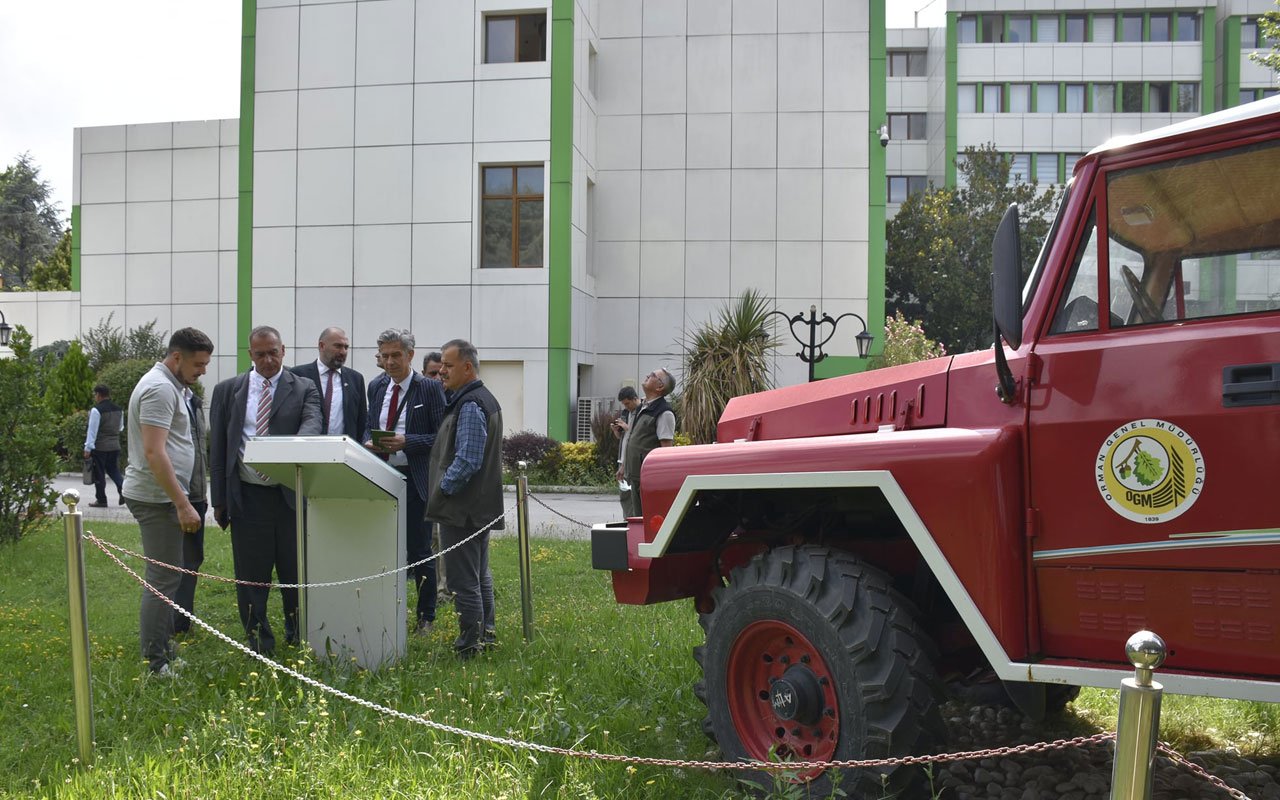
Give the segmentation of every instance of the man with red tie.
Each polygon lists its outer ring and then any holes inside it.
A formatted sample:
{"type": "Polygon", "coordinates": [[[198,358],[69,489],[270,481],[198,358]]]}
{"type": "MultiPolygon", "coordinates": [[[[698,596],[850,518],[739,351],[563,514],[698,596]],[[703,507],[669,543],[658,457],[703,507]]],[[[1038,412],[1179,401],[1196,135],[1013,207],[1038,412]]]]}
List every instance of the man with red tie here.
{"type": "MultiPolygon", "coordinates": [[[[214,390],[210,407],[210,453],[211,497],[217,524],[225,530],[230,525],[236,579],[263,583],[271,581],[273,566],[280,583],[298,582],[298,556],[294,491],[243,463],[246,442],[253,436],[321,434],[323,412],[314,382],[281,368],[286,350],[277,329],[259,325],[249,335],[249,354],[254,366],[250,371],[220,382],[214,390]]],[[[267,618],[268,588],[237,584],[237,603],[249,644],[256,652],[271,653],[276,640],[267,618]]],[[[302,632],[297,629],[298,589],[282,589],[286,642],[296,644],[302,632]]]]}
{"type": "Polygon", "coordinates": [[[337,327],[328,327],[319,336],[317,359],[290,368],[294,374],[311,379],[315,384],[320,396],[323,410],[322,433],[329,435],[346,435],[357,441],[367,426],[367,401],[363,374],[345,366],[349,350],[349,340],[345,331],[337,327]]]}
{"type": "MultiPolygon", "coordinates": [[[[407,563],[415,563],[432,555],[430,528],[424,517],[429,480],[428,475],[431,450],[446,405],[443,388],[439,381],[428,379],[413,369],[415,339],[411,331],[393,328],[382,332],[376,340],[387,380],[377,379],[370,386],[368,426],[362,438],[366,448],[382,456],[406,478],[407,563]],[[372,430],[389,432],[374,445],[372,430]]],[[[436,612],[436,585],[435,560],[416,566],[411,573],[418,590],[415,632],[427,635],[433,628],[436,612]]]]}

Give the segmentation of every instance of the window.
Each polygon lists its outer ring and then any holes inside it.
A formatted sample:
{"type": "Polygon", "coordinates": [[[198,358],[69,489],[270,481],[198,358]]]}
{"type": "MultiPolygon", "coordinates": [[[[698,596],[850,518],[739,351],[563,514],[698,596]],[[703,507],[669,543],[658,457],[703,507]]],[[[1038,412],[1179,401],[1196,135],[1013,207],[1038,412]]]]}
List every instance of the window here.
{"type": "Polygon", "coordinates": [[[1092,90],[1092,103],[1091,110],[1095,113],[1110,113],[1115,111],[1115,100],[1116,88],[1115,84],[1098,83],[1093,85],[1092,90]]]}
{"type": "Polygon", "coordinates": [[[1047,185],[1058,183],[1058,155],[1055,153],[1038,153],[1036,157],[1035,178],[1038,183],[1047,185]]]}
{"type": "Polygon", "coordinates": [[[1166,13],[1156,14],[1152,13],[1149,18],[1149,41],[1156,42],[1166,42],[1171,41],[1170,15],[1166,13]]]}
{"type": "Polygon", "coordinates": [[[906,201],[909,196],[925,191],[928,185],[927,178],[923,176],[888,176],[888,203],[901,203],[906,201]]]}
{"type": "Polygon", "coordinates": [[[1059,40],[1058,29],[1058,16],[1045,14],[1037,17],[1036,29],[1038,42],[1056,42],[1059,40]]]}
{"type": "Polygon", "coordinates": [[[1011,84],[1009,94],[1009,111],[1015,113],[1026,113],[1031,111],[1031,88],[1030,84],[1011,84]]]}
{"type": "Polygon", "coordinates": [[[1004,41],[1004,15],[1000,14],[983,14],[981,17],[982,31],[982,41],[985,43],[1000,43],[1004,41]]]}
{"type": "Polygon", "coordinates": [[[1096,14],[1093,19],[1092,34],[1092,42],[1110,43],[1115,41],[1116,25],[1116,20],[1114,15],[1108,14],[1096,14]]]}
{"type": "Polygon", "coordinates": [[[926,127],[926,113],[913,113],[911,114],[890,114],[888,120],[891,140],[897,141],[904,140],[921,140],[927,138],[926,127]]]}
{"type": "Polygon", "coordinates": [[[1065,87],[1065,111],[1069,113],[1083,113],[1085,110],[1085,86],[1082,84],[1067,84],[1065,87]]]}
{"type": "Polygon", "coordinates": [[[1195,83],[1177,83],[1177,111],[1181,113],[1199,113],[1200,109],[1199,94],[1199,85],[1195,83]]]}
{"type": "Polygon", "coordinates": [[[983,113],[999,113],[1003,111],[1003,84],[985,84],[983,87],[983,113]]]}
{"type": "Polygon", "coordinates": [[[967,113],[976,112],[977,108],[976,104],[977,88],[976,84],[961,84],[957,86],[957,110],[961,113],[967,113]]]}
{"type": "Polygon", "coordinates": [[[1143,19],[1141,14],[1134,14],[1130,13],[1121,15],[1122,24],[1121,29],[1122,36],[1121,40],[1125,42],[1141,42],[1143,39],[1143,19]]]}
{"type": "Polygon", "coordinates": [[[1027,183],[1031,181],[1031,167],[1030,162],[1031,158],[1029,153],[1016,153],[1011,156],[1008,184],[1027,183]]]}
{"type": "Polygon", "coordinates": [[[1031,33],[1032,27],[1030,15],[1010,15],[1008,24],[1009,32],[1008,41],[1012,43],[1028,42],[1032,41],[1031,33]]]}
{"type": "Polygon", "coordinates": [[[1199,25],[1200,21],[1198,14],[1192,13],[1178,13],[1176,16],[1176,24],[1175,37],[1176,41],[1198,41],[1200,37],[1199,25]]]}
{"type": "Polygon", "coordinates": [[[1050,83],[1042,83],[1037,86],[1036,94],[1037,100],[1036,111],[1039,113],[1057,113],[1059,108],[1059,88],[1058,84],[1050,83]]]}
{"type": "Polygon", "coordinates": [[[1258,35],[1259,31],[1257,23],[1254,19],[1250,18],[1244,21],[1241,26],[1241,46],[1242,50],[1252,50],[1258,48],[1258,35]]]}
{"type": "Polygon", "coordinates": [[[1121,85],[1121,113],[1140,113],[1142,110],[1142,84],[1138,82],[1126,82],[1121,85]]]}
{"type": "Polygon", "coordinates": [[[1091,211],[1086,234],[1076,253],[1067,289],[1057,310],[1050,330],[1050,334],[1071,333],[1098,330],[1098,273],[1095,214],[1091,211]]]}
{"type": "Polygon", "coordinates": [[[1067,15],[1065,29],[1066,37],[1065,41],[1070,42],[1084,42],[1086,39],[1086,19],[1084,15],[1067,15]]]}
{"type": "Polygon", "coordinates": [[[1069,180],[1073,174],[1077,163],[1082,156],[1078,154],[1066,154],[1064,158],[1064,179],[1069,180]]]}
{"type": "Polygon", "coordinates": [[[957,25],[957,34],[959,43],[972,43],[977,41],[977,17],[974,15],[961,15],[958,20],[957,25]]]}
{"type": "Polygon", "coordinates": [[[925,51],[889,51],[889,77],[923,77],[927,75],[925,51]]]}
{"type": "Polygon", "coordinates": [[[543,207],[544,167],[540,165],[483,167],[481,267],[543,267],[543,207]]]}
{"type": "Polygon", "coordinates": [[[1171,110],[1170,101],[1170,84],[1166,82],[1151,82],[1149,86],[1148,111],[1152,113],[1166,113],[1171,110]]]}
{"type": "Polygon", "coordinates": [[[485,16],[485,63],[501,63],[546,61],[546,13],[494,16],[485,16]]]}

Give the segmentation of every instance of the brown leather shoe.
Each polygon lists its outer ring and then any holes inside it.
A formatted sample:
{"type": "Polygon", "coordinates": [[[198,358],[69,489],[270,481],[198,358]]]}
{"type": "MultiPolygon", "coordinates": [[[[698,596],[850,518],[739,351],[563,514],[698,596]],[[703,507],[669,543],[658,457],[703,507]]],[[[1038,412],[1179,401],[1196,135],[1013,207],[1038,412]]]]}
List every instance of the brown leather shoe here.
{"type": "Polygon", "coordinates": [[[104,508],[108,507],[108,503],[104,501],[105,502],[96,502],[96,501],[88,504],[89,507],[98,508],[104,508]]]}

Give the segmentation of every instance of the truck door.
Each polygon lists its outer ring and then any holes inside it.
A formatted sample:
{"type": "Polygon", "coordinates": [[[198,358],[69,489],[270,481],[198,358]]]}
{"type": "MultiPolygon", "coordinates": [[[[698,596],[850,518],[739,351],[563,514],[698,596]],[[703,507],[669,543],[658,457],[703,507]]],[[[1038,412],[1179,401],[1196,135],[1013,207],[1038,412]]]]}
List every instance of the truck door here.
{"type": "Polygon", "coordinates": [[[1263,142],[1142,161],[1137,157],[1102,162],[1093,184],[1091,211],[1076,231],[1071,267],[1059,287],[1053,313],[1033,348],[1042,365],[1029,396],[1030,551],[1037,587],[1040,644],[1045,657],[1122,661],[1125,638],[1146,627],[1170,642],[1169,668],[1275,674],[1280,671],[1280,489],[1275,482],[1280,459],[1280,182],[1280,145],[1263,142]]]}

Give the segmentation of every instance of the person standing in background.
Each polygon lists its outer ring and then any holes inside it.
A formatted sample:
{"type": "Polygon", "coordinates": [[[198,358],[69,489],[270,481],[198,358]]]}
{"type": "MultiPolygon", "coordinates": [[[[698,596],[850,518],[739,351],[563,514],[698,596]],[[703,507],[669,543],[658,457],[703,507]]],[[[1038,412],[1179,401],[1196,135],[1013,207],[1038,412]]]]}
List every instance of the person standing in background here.
{"type": "Polygon", "coordinates": [[[123,479],[118,467],[118,457],[121,450],[120,437],[123,421],[123,410],[110,400],[110,387],[100,383],[93,388],[94,405],[90,412],[84,447],[84,458],[92,458],[94,465],[95,502],[89,503],[89,507],[108,507],[105,489],[106,478],[110,477],[117,489],[118,501],[122,505],[124,501],[122,493],[123,479]]]}

